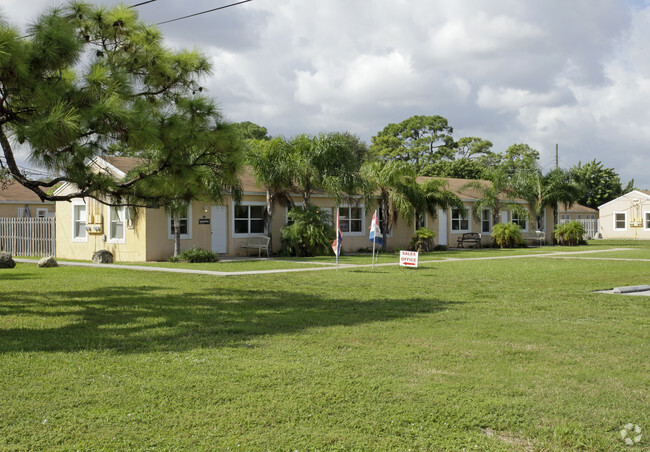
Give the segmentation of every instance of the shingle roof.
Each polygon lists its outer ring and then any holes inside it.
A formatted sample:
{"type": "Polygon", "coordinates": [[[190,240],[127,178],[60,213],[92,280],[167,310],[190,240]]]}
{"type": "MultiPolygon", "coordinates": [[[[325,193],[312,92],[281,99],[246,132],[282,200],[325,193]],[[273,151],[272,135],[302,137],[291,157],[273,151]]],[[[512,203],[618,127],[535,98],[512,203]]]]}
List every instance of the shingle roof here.
{"type": "MultiPolygon", "coordinates": [[[[492,183],[486,180],[474,180],[454,178],[436,177],[425,177],[421,176],[416,179],[419,184],[431,179],[438,179],[446,182],[446,189],[457,195],[460,199],[468,201],[475,201],[483,197],[482,193],[476,187],[467,187],[468,184],[473,183],[477,183],[484,187],[490,187],[492,183]]],[[[511,198],[516,201],[524,201],[522,198],[511,198]]],[[[503,195],[499,198],[506,198],[503,195]]]]}
{"type": "Polygon", "coordinates": [[[594,209],[580,204],[575,203],[570,207],[563,203],[559,205],[558,211],[562,213],[565,212],[589,213],[599,213],[598,209],[594,209]]]}
{"type": "Polygon", "coordinates": [[[9,181],[5,183],[0,182],[0,202],[14,202],[37,203],[41,203],[40,198],[32,191],[15,181],[9,181]]]}
{"type": "Polygon", "coordinates": [[[105,161],[119,170],[125,173],[144,162],[144,160],[139,158],[124,157],[108,156],[102,156],[101,159],[105,161]]]}

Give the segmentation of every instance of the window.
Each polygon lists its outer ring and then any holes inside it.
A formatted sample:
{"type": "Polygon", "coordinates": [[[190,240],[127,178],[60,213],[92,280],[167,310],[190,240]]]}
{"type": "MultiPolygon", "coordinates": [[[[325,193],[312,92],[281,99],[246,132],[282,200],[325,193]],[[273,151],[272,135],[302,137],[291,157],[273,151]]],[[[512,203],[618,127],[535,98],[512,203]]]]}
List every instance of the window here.
{"type": "Polygon", "coordinates": [[[461,232],[468,232],[470,229],[470,223],[469,225],[470,212],[468,206],[465,210],[465,219],[461,215],[461,210],[457,208],[452,208],[451,213],[451,227],[452,231],[461,232]]]}
{"type": "Polygon", "coordinates": [[[650,212],[645,212],[644,215],[644,227],[646,230],[650,230],[650,212]]]}
{"type": "MultiPolygon", "coordinates": [[[[110,206],[110,217],[109,234],[108,238],[109,242],[118,243],[124,243],[125,235],[124,236],[125,222],[125,207],[118,207],[110,206]]],[[[187,227],[187,224],[184,225],[187,227]]]]}
{"type": "Polygon", "coordinates": [[[523,231],[527,231],[527,215],[516,212],[512,212],[512,223],[514,223],[518,225],[523,231]]]}
{"type": "Polygon", "coordinates": [[[353,234],[363,234],[363,223],[364,207],[359,207],[346,206],[342,207],[339,207],[339,214],[340,228],[342,233],[353,234]]]}
{"type": "Polygon", "coordinates": [[[491,210],[489,209],[482,209],[481,214],[481,232],[484,233],[490,233],[491,231],[491,210]]]}
{"type": "Polygon", "coordinates": [[[46,218],[48,215],[48,209],[46,208],[37,208],[37,218],[46,218]]]}
{"type": "Polygon", "coordinates": [[[582,215],[580,214],[578,214],[577,217],[578,220],[581,220],[582,219],[582,215]]]}
{"type": "MultiPolygon", "coordinates": [[[[179,221],[180,239],[191,239],[192,232],[191,225],[191,221],[192,213],[191,204],[183,208],[179,213],[178,217],[179,221]]],[[[170,239],[174,239],[174,218],[169,214],[169,224],[170,226],[168,232],[169,232],[168,237],[170,239]]],[[[121,218],[124,219],[124,216],[121,218]]]]}
{"type": "Polygon", "coordinates": [[[73,241],[86,242],[87,240],[86,222],[87,218],[87,208],[85,204],[76,203],[78,204],[73,204],[73,241]]]}
{"type": "Polygon", "coordinates": [[[245,203],[238,206],[234,204],[234,236],[239,236],[255,234],[264,234],[264,219],[265,203],[245,203]]]}
{"type": "Polygon", "coordinates": [[[626,216],[627,216],[626,212],[616,212],[614,215],[614,230],[626,230],[626,225],[627,221],[626,216]]]}

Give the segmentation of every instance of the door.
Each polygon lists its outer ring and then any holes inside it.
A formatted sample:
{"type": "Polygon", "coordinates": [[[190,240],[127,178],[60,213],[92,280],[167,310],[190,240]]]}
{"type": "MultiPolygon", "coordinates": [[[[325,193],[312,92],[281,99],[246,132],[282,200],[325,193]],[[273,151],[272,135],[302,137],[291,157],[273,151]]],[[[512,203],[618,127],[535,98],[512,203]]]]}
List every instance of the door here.
{"type": "Polygon", "coordinates": [[[227,206],[211,206],[211,219],[212,251],[218,253],[228,253],[227,216],[227,206]]]}
{"type": "Polygon", "coordinates": [[[448,245],[448,228],[447,209],[439,209],[438,217],[439,223],[439,245],[448,245]]]}

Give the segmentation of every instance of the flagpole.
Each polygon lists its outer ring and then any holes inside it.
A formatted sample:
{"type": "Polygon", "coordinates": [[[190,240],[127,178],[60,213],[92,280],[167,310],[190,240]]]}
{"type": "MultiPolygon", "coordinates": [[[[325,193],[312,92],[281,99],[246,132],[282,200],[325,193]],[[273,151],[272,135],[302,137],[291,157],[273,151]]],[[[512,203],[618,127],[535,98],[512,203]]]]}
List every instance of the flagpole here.
{"type": "Polygon", "coordinates": [[[376,240],[373,239],[373,243],[372,260],[372,270],[374,270],[375,266],[375,248],[376,240]]]}

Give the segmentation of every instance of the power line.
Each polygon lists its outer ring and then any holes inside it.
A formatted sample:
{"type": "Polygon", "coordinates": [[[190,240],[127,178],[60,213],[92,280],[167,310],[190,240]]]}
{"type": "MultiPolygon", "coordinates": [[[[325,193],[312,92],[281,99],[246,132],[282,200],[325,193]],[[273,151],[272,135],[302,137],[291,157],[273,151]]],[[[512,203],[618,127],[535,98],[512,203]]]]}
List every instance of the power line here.
{"type": "Polygon", "coordinates": [[[169,23],[201,15],[220,10],[252,1],[253,0],[244,0],[239,2],[238,2],[219,7],[203,11],[185,16],[157,23],[156,25],[160,25],[169,23]]]}
{"type": "Polygon", "coordinates": [[[147,4],[152,3],[158,1],[156,0],[148,0],[146,1],[145,1],[129,6],[129,8],[133,8],[147,4]]]}

